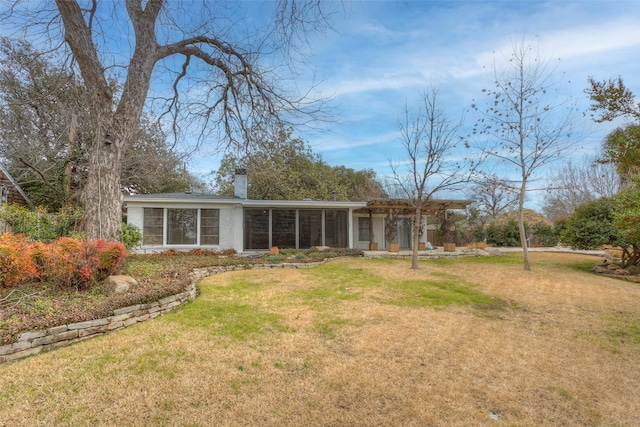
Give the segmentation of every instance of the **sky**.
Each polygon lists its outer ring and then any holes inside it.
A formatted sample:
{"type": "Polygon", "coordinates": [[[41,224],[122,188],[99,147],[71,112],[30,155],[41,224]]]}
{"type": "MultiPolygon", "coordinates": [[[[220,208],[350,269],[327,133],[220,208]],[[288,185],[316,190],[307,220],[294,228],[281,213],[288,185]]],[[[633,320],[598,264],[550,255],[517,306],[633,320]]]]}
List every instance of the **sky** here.
{"type": "MultiPolygon", "coordinates": [[[[330,98],[329,104],[334,114],[333,119],[323,130],[299,129],[294,133],[311,144],[313,150],[332,166],[343,165],[357,170],[372,168],[380,178],[390,174],[389,162],[403,159],[397,120],[406,104],[411,111],[419,106],[421,93],[430,87],[438,89],[441,106],[452,119],[463,116],[467,130],[475,121],[470,105],[482,96],[482,88],[487,86],[494,61],[512,52],[514,43],[524,39],[538,44],[542,56],[559,62],[555,73],[565,82],[563,93],[570,93],[580,109],[586,110],[590,103],[584,92],[589,75],[598,80],[621,77],[631,90],[640,96],[640,1],[506,1],[498,2],[476,1],[365,1],[347,3],[348,13],[332,17],[333,31],[310,37],[311,57],[309,74],[300,76],[296,84],[300,87],[313,84],[315,93],[330,98]]],[[[604,137],[620,123],[595,124],[588,118],[579,116],[574,126],[582,136],[579,146],[567,156],[575,160],[598,153],[604,137]]],[[[196,174],[211,170],[220,159],[203,154],[191,167],[196,174]]],[[[531,186],[539,186],[550,171],[562,165],[561,161],[543,172],[531,186]]],[[[539,208],[541,194],[530,194],[529,207],[539,208]]],[[[504,170],[506,176],[513,170],[504,170]]]]}

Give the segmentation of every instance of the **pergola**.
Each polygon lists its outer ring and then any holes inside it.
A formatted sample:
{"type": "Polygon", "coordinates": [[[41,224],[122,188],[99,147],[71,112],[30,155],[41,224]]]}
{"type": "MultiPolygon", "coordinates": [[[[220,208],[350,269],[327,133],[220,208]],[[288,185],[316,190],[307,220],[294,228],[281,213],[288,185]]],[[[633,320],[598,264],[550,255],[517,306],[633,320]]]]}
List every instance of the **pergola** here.
{"type": "MultiPolygon", "coordinates": [[[[372,215],[377,214],[387,215],[393,210],[399,215],[415,215],[416,210],[416,206],[415,202],[407,199],[384,199],[372,199],[368,201],[366,206],[355,210],[355,213],[369,213],[369,225],[370,241],[373,241],[373,226],[372,215]]],[[[463,209],[474,202],[470,200],[437,199],[424,200],[421,206],[421,215],[431,215],[441,211],[463,209]]]]}

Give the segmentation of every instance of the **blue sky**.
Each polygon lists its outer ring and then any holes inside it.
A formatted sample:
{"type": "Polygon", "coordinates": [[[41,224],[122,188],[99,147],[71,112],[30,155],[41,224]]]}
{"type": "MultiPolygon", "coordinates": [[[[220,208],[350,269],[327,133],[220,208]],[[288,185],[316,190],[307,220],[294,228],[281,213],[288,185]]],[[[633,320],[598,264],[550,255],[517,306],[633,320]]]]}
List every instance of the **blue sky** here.
{"type": "MultiPolygon", "coordinates": [[[[542,56],[561,58],[556,73],[564,73],[563,81],[572,81],[564,90],[571,92],[581,109],[588,109],[589,101],[584,93],[589,75],[600,81],[621,76],[629,88],[640,96],[640,1],[507,1],[501,2],[467,1],[368,1],[349,3],[349,14],[333,17],[334,30],[311,38],[313,77],[311,70],[297,81],[298,86],[310,85],[315,77],[315,90],[324,96],[330,96],[336,119],[322,133],[303,129],[296,134],[312,145],[313,150],[331,165],[343,165],[356,169],[373,168],[381,177],[389,173],[389,159],[402,159],[397,122],[405,102],[412,108],[418,108],[421,92],[430,86],[437,87],[443,107],[453,119],[465,114],[465,125],[472,126],[475,119],[470,109],[472,100],[481,98],[481,89],[487,86],[495,55],[510,54],[514,41],[538,39],[542,56]]],[[[595,124],[586,119],[575,125],[587,134],[580,147],[570,154],[575,158],[596,154],[605,135],[612,130],[615,124],[595,124]]],[[[194,171],[209,169],[220,159],[203,157],[193,165],[194,171]]],[[[530,203],[535,209],[538,198],[533,194],[530,203]]]]}

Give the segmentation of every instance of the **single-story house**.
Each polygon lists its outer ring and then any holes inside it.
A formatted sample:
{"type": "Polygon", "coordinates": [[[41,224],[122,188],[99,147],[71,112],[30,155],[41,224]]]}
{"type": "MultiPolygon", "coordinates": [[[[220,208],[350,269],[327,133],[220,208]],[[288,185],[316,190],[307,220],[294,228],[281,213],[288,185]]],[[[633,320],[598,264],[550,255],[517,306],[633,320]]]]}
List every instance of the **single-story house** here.
{"type": "MultiPolygon", "coordinates": [[[[235,177],[235,196],[229,197],[198,193],[168,193],[123,196],[127,211],[127,222],[138,227],[143,232],[142,245],[138,252],[157,252],[169,249],[186,250],[199,248],[216,250],[233,249],[239,253],[250,251],[266,251],[272,247],[304,249],[319,246],[342,248],[369,249],[369,244],[375,242],[381,250],[385,248],[384,227],[387,213],[392,209],[401,213],[398,223],[397,241],[402,248],[410,248],[412,244],[411,210],[406,201],[390,199],[378,199],[365,202],[320,201],[312,200],[247,200],[247,180],[245,171],[238,171],[235,177]]],[[[424,217],[442,209],[463,209],[472,201],[460,200],[431,200],[424,205],[424,217]]]]}

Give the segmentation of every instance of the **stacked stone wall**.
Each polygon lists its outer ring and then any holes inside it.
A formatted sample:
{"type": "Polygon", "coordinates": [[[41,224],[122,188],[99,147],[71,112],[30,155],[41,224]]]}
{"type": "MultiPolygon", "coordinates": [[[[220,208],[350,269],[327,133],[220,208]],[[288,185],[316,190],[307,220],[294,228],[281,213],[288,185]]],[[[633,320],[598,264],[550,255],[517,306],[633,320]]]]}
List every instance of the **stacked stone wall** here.
{"type": "Polygon", "coordinates": [[[194,269],[190,274],[191,283],[185,291],[150,303],[135,305],[116,309],[110,317],[57,326],[42,330],[30,331],[19,334],[17,341],[0,347],[0,363],[10,362],[39,353],[46,350],[51,350],[128,327],[137,323],[152,319],[168,312],[174,308],[195,299],[197,295],[196,283],[211,275],[229,271],[252,269],[295,268],[315,266],[322,263],[282,263],[278,264],[263,264],[207,267],[194,269]]]}

